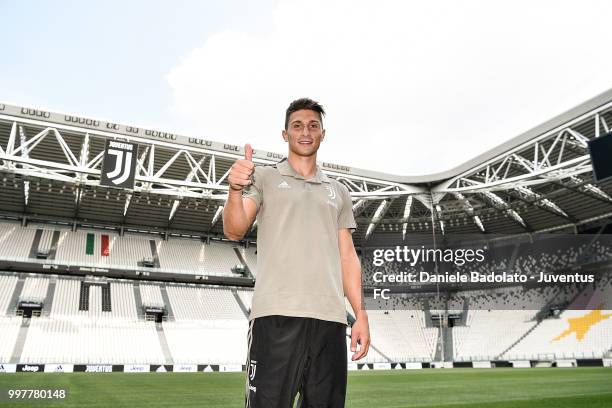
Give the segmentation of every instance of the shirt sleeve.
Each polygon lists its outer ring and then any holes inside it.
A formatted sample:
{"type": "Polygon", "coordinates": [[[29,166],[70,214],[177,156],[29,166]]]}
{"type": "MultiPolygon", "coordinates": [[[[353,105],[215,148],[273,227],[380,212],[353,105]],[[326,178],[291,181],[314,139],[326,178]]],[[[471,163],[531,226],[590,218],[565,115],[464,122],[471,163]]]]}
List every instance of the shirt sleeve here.
{"type": "Polygon", "coordinates": [[[255,202],[257,211],[259,211],[261,206],[263,203],[263,173],[261,167],[254,167],[254,172],[252,176],[253,180],[253,183],[247,187],[243,189],[243,198],[250,198],[255,202]]]}
{"type": "Polygon", "coordinates": [[[357,227],[356,220],[355,222],[353,211],[352,201],[347,187],[341,184],[340,185],[340,194],[342,198],[342,205],[339,216],[338,221],[338,228],[341,229],[348,228],[353,232],[357,227]]]}

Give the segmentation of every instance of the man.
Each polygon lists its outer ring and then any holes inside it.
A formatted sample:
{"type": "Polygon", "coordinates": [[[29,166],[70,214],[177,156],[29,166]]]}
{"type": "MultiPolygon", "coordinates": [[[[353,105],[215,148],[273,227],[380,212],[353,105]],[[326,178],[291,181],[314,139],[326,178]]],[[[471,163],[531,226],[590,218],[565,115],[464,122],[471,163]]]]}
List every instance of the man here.
{"type": "Polygon", "coordinates": [[[368,319],[362,305],[361,268],[350,233],[356,228],[349,191],[344,185],[326,176],[316,164],[317,151],[325,136],[322,120],[325,113],[323,107],[311,99],[303,98],[292,102],[286,111],[285,126],[282,135],[289,148],[288,157],[274,166],[253,166],[251,145],[245,145],[245,157],[232,165],[228,178],[230,189],[224,212],[224,233],[229,239],[238,240],[246,234],[256,217],[258,222],[258,275],[256,280],[249,326],[245,406],[251,408],[292,408],[296,393],[300,394],[299,407],[344,408],[347,374],[345,295],[357,315],[351,330],[352,361],[367,355],[370,341],[368,319]]]}

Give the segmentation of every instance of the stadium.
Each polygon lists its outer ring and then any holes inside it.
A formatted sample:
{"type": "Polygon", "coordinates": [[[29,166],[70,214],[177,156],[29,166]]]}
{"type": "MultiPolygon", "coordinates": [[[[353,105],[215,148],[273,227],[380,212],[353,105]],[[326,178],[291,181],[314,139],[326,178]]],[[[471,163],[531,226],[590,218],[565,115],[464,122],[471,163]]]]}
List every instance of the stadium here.
{"type": "MultiPolygon", "coordinates": [[[[69,397],[56,406],[183,406],[234,407],[243,403],[248,317],[257,270],[257,223],[241,242],[228,241],[223,234],[222,217],[229,167],[244,154],[241,146],[27,107],[0,103],[0,388],[67,388],[69,397]]],[[[485,153],[474,150],[475,159],[439,174],[403,176],[322,161],[323,171],[349,188],[358,227],[352,236],[360,256],[373,345],[366,359],[349,363],[348,407],[421,407],[612,406],[612,242],[612,181],[594,178],[590,143],[608,134],[612,125],[612,93],[611,89],[485,153]],[[484,245],[494,255],[477,265],[481,275],[514,274],[548,277],[544,282],[510,283],[494,280],[463,286],[451,281],[389,283],[377,280],[381,273],[397,277],[430,270],[459,277],[473,272],[468,266],[428,260],[421,265],[394,263],[376,266],[377,249],[461,247],[484,245]],[[593,279],[554,285],[552,276],[569,271],[579,277],[589,272],[593,279]],[[386,297],[377,297],[384,286],[386,297]]],[[[273,164],[284,158],[280,153],[254,150],[255,165],[273,164]]],[[[347,320],[355,320],[347,301],[347,320]]]]}

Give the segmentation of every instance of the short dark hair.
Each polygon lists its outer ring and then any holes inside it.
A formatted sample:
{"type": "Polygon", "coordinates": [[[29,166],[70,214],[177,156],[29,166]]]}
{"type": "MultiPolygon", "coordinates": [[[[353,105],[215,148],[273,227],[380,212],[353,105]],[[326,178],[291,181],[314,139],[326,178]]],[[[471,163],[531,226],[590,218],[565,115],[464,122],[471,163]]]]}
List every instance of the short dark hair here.
{"type": "Polygon", "coordinates": [[[286,111],[285,124],[285,131],[288,127],[288,123],[290,115],[295,112],[299,110],[310,110],[314,111],[318,113],[321,121],[321,126],[323,122],[323,117],[325,114],[325,110],[318,102],[313,100],[309,98],[299,98],[301,99],[294,100],[289,106],[286,111]]]}

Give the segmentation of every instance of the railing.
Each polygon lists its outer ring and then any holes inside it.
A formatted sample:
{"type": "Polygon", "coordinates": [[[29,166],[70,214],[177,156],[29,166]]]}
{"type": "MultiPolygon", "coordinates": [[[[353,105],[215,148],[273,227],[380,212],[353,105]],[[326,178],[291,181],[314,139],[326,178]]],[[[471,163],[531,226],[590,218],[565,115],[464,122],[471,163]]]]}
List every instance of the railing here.
{"type": "Polygon", "coordinates": [[[168,273],[186,275],[195,275],[224,276],[233,276],[229,268],[227,274],[214,273],[214,271],[197,271],[184,269],[145,267],[113,263],[103,264],[92,262],[86,262],[70,261],[70,264],[66,261],[45,259],[45,260],[23,257],[6,257],[0,256],[0,261],[24,263],[34,263],[44,265],[50,265],[67,266],[104,269],[111,268],[137,272],[145,272],[168,273]]]}

